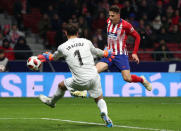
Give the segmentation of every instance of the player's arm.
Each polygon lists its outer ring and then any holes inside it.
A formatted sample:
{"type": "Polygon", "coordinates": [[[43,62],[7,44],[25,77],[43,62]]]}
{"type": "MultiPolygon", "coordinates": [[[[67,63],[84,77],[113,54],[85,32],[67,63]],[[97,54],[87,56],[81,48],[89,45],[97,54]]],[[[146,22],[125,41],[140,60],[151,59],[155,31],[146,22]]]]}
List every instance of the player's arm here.
{"type": "Polygon", "coordinates": [[[132,55],[133,60],[138,64],[139,64],[139,59],[137,53],[139,48],[140,40],[140,36],[135,30],[131,33],[131,37],[132,35],[135,39],[135,43],[134,48],[132,55]]]}
{"type": "Polygon", "coordinates": [[[134,31],[129,34],[135,38],[135,43],[134,47],[133,54],[137,54],[139,48],[140,42],[140,36],[137,32],[137,31],[134,30],[134,31]]]}
{"type": "Polygon", "coordinates": [[[57,51],[54,52],[52,56],[53,58],[53,60],[57,60],[61,57],[63,57],[62,48],[60,45],[57,50],[57,51]]]}
{"type": "Polygon", "coordinates": [[[94,47],[93,44],[90,44],[90,50],[92,54],[98,56],[99,57],[103,57],[104,55],[104,51],[100,49],[94,47]]]}
{"type": "Polygon", "coordinates": [[[104,49],[104,51],[100,49],[94,47],[92,43],[93,42],[89,42],[91,53],[99,57],[107,57],[109,61],[113,61],[111,60],[115,58],[114,54],[116,54],[111,50],[107,48],[104,49]]]}
{"type": "Polygon", "coordinates": [[[61,53],[61,48],[59,45],[57,52],[56,50],[53,54],[49,52],[46,52],[42,54],[38,55],[38,59],[42,62],[50,61],[59,59],[59,58],[63,56],[62,51],[61,53]]]}
{"type": "Polygon", "coordinates": [[[138,63],[139,63],[139,59],[137,55],[138,50],[139,48],[140,40],[140,36],[136,30],[135,31],[131,24],[127,22],[127,33],[130,35],[135,38],[134,50],[133,51],[132,56],[133,60],[137,62],[138,63]]]}
{"type": "Polygon", "coordinates": [[[109,49],[105,48],[104,51],[98,48],[95,48],[93,44],[91,43],[93,42],[89,42],[91,53],[99,57],[111,57],[111,55],[114,55],[113,51],[109,49]]]}
{"type": "Polygon", "coordinates": [[[134,47],[133,54],[137,54],[139,48],[140,40],[140,36],[136,30],[134,29],[130,23],[126,21],[126,25],[125,23],[126,27],[126,32],[129,36],[130,35],[135,38],[135,43],[134,47]]]}

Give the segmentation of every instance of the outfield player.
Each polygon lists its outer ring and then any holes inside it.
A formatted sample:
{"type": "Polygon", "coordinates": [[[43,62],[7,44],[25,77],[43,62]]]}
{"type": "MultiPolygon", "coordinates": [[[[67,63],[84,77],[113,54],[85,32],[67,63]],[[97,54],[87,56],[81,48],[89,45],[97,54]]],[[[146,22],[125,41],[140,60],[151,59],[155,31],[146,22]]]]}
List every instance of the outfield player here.
{"type": "Polygon", "coordinates": [[[111,57],[112,52],[108,50],[103,51],[99,49],[94,47],[92,43],[88,40],[83,38],[78,38],[77,35],[78,29],[75,25],[70,24],[67,29],[66,34],[68,39],[69,40],[59,46],[57,51],[52,54],[50,53],[43,53],[43,54],[38,56],[38,57],[42,62],[46,61],[55,60],[59,59],[60,57],[64,57],[68,65],[70,70],[72,73],[72,77],[67,79],[66,79],[58,84],[58,88],[56,92],[53,96],[52,98],[47,97],[43,95],[40,95],[40,100],[44,103],[51,107],[55,107],[55,103],[61,98],[63,97],[66,90],[76,91],[80,91],[87,90],[90,95],[90,96],[94,98],[97,105],[100,110],[102,119],[104,120],[107,127],[112,127],[113,125],[111,120],[108,116],[107,106],[106,103],[103,98],[101,86],[100,77],[96,69],[92,54],[94,54],[101,57],[111,57]]]}
{"type": "Polygon", "coordinates": [[[128,82],[138,82],[142,83],[147,90],[150,91],[152,90],[152,85],[148,82],[144,76],[138,77],[140,76],[132,75],[130,73],[130,68],[128,58],[128,53],[126,45],[126,41],[129,34],[135,38],[135,44],[134,49],[132,55],[133,60],[139,63],[139,57],[138,59],[137,52],[139,47],[140,41],[140,37],[139,35],[134,29],[130,23],[120,18],[120,9],[118,6],[114,5],[110,7],[109,13],[109,17],[107,20],[107,33],[108,37],[107,39],[108,47],[113,50],[114,53],[115,51],[115,60],[114,58],[111,62],[107,59],[109,58],[102,58],[96,65],[96,67],[99,73],[104,71],[108,69],[112,72],[121,72],[124,80],[128,82]]]}

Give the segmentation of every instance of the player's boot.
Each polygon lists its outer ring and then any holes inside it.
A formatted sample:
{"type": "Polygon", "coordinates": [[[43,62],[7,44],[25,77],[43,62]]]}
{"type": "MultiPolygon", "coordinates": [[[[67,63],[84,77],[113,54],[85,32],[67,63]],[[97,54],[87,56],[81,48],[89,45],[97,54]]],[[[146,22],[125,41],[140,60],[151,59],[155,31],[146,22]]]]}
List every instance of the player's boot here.
{"type": "Polygon", "coordinates": [[[143,78],[143,83],[142,83],[147,90],[150,91],[152,90],[152,86],[150,82],[148,82],[144,76],[141,76],[142,80],[143,78]]]}
{"type": "Polygon", "coordinates": [[[108,116],[107,114],[106,116],[106,114],[102,112],[101,114],[101,118],[102,118],[106,125],[106,127],[113,127],[113,125],[112,121],[108,116]]]}
{"type": "Polygon", "coordinates": [[[70,94],[75,97],[80,97],[85,98],[87,95],[87,90],[83,90],[85,91],[71,91],[70,94]]]}
{"type": "Polygon", "coordinates": [[[51,103],[51,98],[48,97],[41,94],[39,97],[39,98],[41,101],[42,102],[47,105],[51,107],[52,108],[56,107],[54,106],[56,105],[51,103]]]}

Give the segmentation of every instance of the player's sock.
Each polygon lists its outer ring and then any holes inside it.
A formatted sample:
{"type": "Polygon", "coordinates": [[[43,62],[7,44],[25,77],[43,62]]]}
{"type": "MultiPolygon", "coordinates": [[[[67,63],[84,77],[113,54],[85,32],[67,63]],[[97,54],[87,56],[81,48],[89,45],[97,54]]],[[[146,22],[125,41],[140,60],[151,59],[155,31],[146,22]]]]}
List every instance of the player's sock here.
{"type": "Polygon", "coordinates": [[[141,82],[142,84],[143,80],[141,77],[135,75],[131,75],[132,81],[133,82],[141,82]]]}
{"type": "Polygon", "coordinates": [[[101,113],[105,113],[107,115],[108,114],[106,102],[102,99],[100,99],[97,103],[97,105],[101,113]]]}
{"type": "Polygon", "coordinates": [[[64,91],[58,87],[57,90],[51,99],[51,103],[54,104],[61,98],[64,96],[65,92],[66,91],[64,91]]]}

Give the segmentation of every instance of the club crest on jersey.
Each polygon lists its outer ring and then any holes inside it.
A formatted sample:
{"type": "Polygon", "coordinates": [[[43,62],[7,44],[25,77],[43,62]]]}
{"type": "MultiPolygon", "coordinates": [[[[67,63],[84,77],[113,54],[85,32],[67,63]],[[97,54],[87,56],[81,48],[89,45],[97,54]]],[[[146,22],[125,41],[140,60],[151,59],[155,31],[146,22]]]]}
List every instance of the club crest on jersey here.
{"type": "Polygon", "coordinates": [[[121,33],[121,29],[123,28],[117,28],[117,34],[120,35],[121,33]]]}

